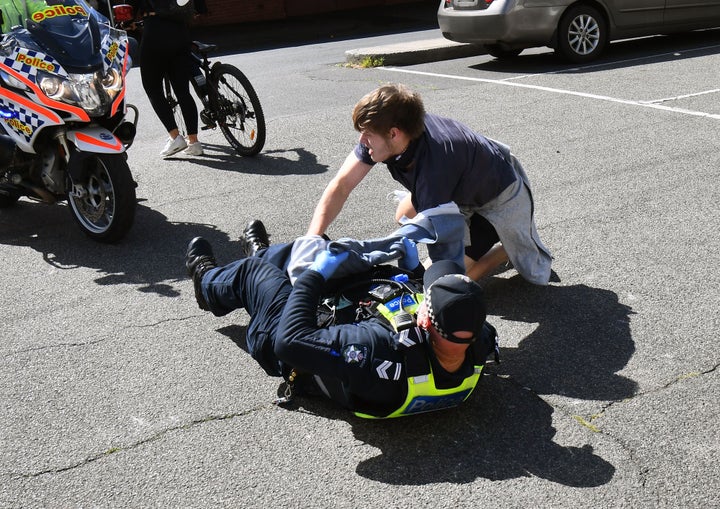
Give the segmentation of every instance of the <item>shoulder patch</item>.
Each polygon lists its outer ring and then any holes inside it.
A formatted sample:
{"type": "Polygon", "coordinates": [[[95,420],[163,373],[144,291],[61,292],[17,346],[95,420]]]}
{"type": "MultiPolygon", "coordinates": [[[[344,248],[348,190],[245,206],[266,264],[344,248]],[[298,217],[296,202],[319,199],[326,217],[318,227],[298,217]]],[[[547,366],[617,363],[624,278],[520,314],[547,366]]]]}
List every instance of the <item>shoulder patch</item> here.
{"type": "Polygon", "coordinates": [[[343,350],[342,354],[345,362],[349,364],[359,364],[360,366],[364,365],[367,359],[367,347],[364,345],[355,344],[351,344],[346,346],[343,350]]]}

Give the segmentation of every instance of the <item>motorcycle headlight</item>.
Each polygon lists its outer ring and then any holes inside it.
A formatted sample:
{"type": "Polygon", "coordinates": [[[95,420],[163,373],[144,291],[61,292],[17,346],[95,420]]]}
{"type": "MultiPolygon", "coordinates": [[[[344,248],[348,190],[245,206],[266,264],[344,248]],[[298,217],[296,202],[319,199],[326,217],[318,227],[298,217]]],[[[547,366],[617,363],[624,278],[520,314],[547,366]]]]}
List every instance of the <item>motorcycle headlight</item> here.
{"type": "Polygon", "coordinates": [[[45,95],[54,100],[60,101],[72,104],[78,104],[79,99],[75,91],[74,85],[72,81],[58,76],[39,71],[37,81],[41,89],[45,95]]]}
{"type": "Polygon", "coordinates": [[[106,92],[113,98],[122,90],[123,84],[123,78],[121,73],[114,67],[109,69],[107,73],[101,78],[101,83],[106,92]]]}
{"type": "Polygon", "coordinates": [[[52,99],[57,100],[63,100],[63,96],[68,93],[64,86],[64,80],[63,80],[56,76],[48,76],[46,77],[41,77],[39,81],[40,88],[42,89],[43,93],[52,99]]]}
{"type": "MultiPolygon", "coordinates": [[[[89,115],[98,116],[106,112],[109,101],[109,91],[105,88],[104,83],[106,78],[99,73],[87,74],[70,74],[68,78],[64,78],[40,71],[38,75],[38,82],[41,89],[51,99],[82,107],[89,115]]],[[[112,84],[116,81],[111,78],[107,83],[112,84]]],[[[116,90],[113,95],[117,94],[116,90]]]]}

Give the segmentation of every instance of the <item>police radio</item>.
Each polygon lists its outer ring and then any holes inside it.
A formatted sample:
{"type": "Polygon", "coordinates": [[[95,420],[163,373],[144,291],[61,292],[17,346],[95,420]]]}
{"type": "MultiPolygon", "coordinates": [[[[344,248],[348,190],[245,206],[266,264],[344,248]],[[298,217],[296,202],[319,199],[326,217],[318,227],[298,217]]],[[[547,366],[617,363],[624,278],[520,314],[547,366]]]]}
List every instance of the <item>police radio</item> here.
{"type": "Polygon", "coordinates": [[[388,320],[395,331],[398,332],[414,327],[416,324],[414,316],[422,299],[422,294],[417,294],[411,291],[404,285],[392,282],[396,284],[381,284],[371,289],[368,293],[377,303],[376,309],[378,313],[388,320]]]}

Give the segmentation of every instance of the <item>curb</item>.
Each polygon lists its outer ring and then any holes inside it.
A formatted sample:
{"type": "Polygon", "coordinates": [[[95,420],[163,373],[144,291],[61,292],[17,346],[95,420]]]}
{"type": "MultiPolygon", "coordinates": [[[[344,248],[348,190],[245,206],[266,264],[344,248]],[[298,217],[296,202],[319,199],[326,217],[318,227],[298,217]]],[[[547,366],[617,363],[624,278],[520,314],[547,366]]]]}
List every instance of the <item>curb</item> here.
{"type": "Polygon", "coordinates": [[[443,38],[437,38],[428,40],[351,50],[345,51],[346,63],[360,65],[375,60],[383,62],[379,65],[409,65],[486,54],[486,50],[480,45],[453,42],[443,38]]]}

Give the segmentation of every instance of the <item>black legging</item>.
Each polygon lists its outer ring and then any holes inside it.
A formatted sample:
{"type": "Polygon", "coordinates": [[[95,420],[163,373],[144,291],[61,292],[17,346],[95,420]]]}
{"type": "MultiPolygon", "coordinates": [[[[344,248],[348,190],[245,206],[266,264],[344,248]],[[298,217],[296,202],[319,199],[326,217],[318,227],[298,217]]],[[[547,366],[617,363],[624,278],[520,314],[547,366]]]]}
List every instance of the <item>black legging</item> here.
{"type": "Polygon", "coordinates": [[[168,132],[178,128],[170,107],[165,98],[162,84],[164,76],[168,76],[180,106],[188,135],[195,135],[198,131],[198,113],[195,101],[190,93],[191,66],[190,41],[186,27],[178,22],[153,16],[145,17],[143,35],[140,50],[142,84],[154,110],[168,132]]]}

